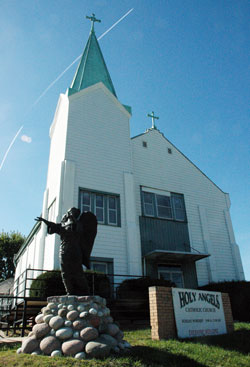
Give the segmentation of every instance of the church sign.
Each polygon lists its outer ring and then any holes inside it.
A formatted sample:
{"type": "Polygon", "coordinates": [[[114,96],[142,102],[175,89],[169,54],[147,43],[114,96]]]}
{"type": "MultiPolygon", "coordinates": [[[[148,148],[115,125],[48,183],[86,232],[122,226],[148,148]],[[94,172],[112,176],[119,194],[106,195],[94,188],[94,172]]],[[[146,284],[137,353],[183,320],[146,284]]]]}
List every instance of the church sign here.
{"type": "Polygon", "coordinates": [[[184,338],[214,335],[223,334],[227,333],[221,293],[217,292],[205,291],[189,289],[176,288],[172,288],[173,303],[178,338],[184,338]]]}

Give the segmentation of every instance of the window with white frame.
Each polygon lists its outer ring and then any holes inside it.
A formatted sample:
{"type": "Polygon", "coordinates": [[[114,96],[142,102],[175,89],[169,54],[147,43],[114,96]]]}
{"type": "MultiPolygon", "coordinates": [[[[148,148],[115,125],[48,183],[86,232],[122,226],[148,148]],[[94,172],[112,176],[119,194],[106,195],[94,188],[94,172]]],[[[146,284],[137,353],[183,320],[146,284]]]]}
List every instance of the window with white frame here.
{"type": "Polygon", "coordinates": [[[100,262],[95,261],[91,262],[91,268],[93,271],[100,272],[106,274],[108,274],[108,264],[104,262],[100,262]]]}
{"type": "Polygon", "coordinates": [[[160,218],[167,218],[172,219],[173,217],[171,203],[171,197],[167,196],[161,195],[156,194],[155,197],[156,202],[157,216],[160,218]]]}
{"type": "Polygon", "coordinates": [[[81,212],[87,211],[91,211],[91,200],[90,202],[91,194],[88,192],[81,192],[81,212]]]}
{"type": "Polygon", "coordinates": [[[158,278],[161,279],[172,281],[178,288],[183,288],[184,286],[183,273],[180,266],[160,265],[158,265],[158,278]]]}
{"type": "Polygon", "coordinates": [[[120,226],[120,199],[119,195],[105,193],[92,191],[81,189],[80,192],[80,208],[81,212],[86,211],[90,211],[96,215],[99,224],[103,224],[115,226],[120,226]]]}
{"type": "Polygon", "coordinates": [[[95,203],[94,207],[95,211],[95,216],[96,214],[99,223],[104,223],[104,195],[100,194],[95,194],[95,203]]]}
{"type": "Polygon", "coordinates": [[[171,197],[172,199],[174,214],[175,219],[177,220],[184,221],[186,218],[186,214],[184,202],[184,197],[181,195],[173,194],[171,197]]]}
{"type": "Polygon", "coordinates": [[[117,225],[117,197],[113,196],[108,196],[108,223],[112,225],[117,225]]]}
{"type": "MultiPolygon", "coordinates": [[[[113,275],[114,269],[113,258],[94,257],[91,257],[90,260],[90,266],[91,270],[107,274],[112,277],[113,275]]],[[[111,277],[110,279],[112,279],[111,277]]]]}
{"type": "Polygon", "coordinates": [[[165,194],[161,190],[158,194],[156,190],[146,191],[146,188],[142,190],[142,205],[143,215],[153,217],[164,219],[168,219],[180,221],[186,221],[186,213],[184,201],[184,197],[182,194],[170,193],[165,194]]]}
{"type": "Polygon", "coordinates": [[[154,211],[154,207],[153,196],[152,194],[147,192],[143,192],[144,211],[144,214],[148,216],[155,216],[154,211]]]}

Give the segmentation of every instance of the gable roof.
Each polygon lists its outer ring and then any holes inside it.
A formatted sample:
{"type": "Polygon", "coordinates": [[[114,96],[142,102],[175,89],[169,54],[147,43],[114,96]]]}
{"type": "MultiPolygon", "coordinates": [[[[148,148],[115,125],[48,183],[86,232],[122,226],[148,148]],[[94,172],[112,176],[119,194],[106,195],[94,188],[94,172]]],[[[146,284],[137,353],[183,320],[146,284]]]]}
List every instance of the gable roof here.
{"type": "Polygon", "coordinates": [[[97,83],[102,82],[109,89],[112,94],[116,97],[116,93],[109,73],[104,59],[98,42],[93,27],[92,28],[88,40],[79,64],[71,85],[68,91],[69,96],[81,90],[97,83]]]}
{"type": "Polygon", "coordinates": [[[143,133],[137,135],[131,138],[131,140],[132,140],[145,135],[153,131],[154,131],[160,134],[163,138],[164,139],[174,147],[180,154],[192,164],[195,168],[199,170],[202,175],[206,177],[212,184],[224,194],[227,194],[218,186],[197,166],[186,156],[170,141],[166,138],[162,132],[161,132],[156,128],[149,128],[143,133]]]}

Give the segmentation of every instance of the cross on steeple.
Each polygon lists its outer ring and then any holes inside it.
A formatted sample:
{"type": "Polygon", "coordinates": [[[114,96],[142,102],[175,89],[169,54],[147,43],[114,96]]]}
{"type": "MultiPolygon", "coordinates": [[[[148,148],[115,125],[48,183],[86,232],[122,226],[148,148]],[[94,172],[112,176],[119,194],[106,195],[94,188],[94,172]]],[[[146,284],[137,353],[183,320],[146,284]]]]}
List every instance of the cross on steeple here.
{"type": "Polygon", "coordinates": [[[152,127],[150,128],[154,129],[158,129],[157,128],[155,124],[155,119],[159,120],[158,119],[160,118],[154,115],[154,111],[152,111],[152,113],[147,115],[147,116],[152,118],[152,127]]]}
{"type": "Polygon", "coordinates": [[[92,13],[92,16],[86,16],[87,19],[91,20],[92,24],[91,27],[91,31],[94,31],[94,24],[95,22],[99,22],[100,24],[101,20],[99,20],[96,18],[94,13],[92,13]]]}

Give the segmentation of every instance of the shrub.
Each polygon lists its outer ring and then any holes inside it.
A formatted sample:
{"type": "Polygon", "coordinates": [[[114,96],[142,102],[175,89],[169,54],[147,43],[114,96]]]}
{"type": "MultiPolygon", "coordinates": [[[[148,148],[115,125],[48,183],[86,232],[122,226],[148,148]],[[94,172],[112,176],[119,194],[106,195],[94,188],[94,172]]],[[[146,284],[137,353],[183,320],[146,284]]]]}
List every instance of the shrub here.
{"type": "Polygon", "coordinates": [[[30,294],[31,297],[35,297],[46,298],[53,295],[62,295],[66,293],[65,288],[63,284],[60,271],[49,271],[51,272],[46,272],[40,275],[34,280],[33,281],[31,285],[30,294]]]}
{"type": "Polygon", "coordinates": [[[170,281],[161,279],[157,279],[149,277],[141,277],[143,278],[128,279],[124,280],[118,287],[117,290],[117,294],[119,298],[134,298],[138,299],[140,298],[144,298],[148,299],[148,287],[153,286],[158,286],[173,287],[176,285],[170,281]]]}
{"type": "Polygon", "coordinates": [[[216,291],[230,294],[229,295],[230,301],[231,302],[232,312],[234,320],[243,321],[250,321],[250,282],[246,281],[224,281],[226,282],[211,283],[199,288],[200,289],[205,290],[216,291]]]}
{"type": "MultiPolygon", "coordinates": [[[[44,273],[40,275],[33,281],[31,285],[30,296],[33,297],[48,298],[46,297],[57,295],[65,295],[66,293],[65,288],[63,284],[60,271],[50,271],[44,273]]],[[[94,272],[88,269],[85,273],[86,278],[87,278],[90,290],[90,294],[100,295],[102,297],[110,297],[111,290],[110,283],[109,279],[106,274],[94,272]]]]}
{"type": "Polygon", "coordinates": [[[90,290],[90,294],[93,294],[98,295],[105,298],[110,298],[111,296],[111,287],[109,278],[106,274],[89,270],[86,270],[85,273],[88,283],[90,290]]]}

